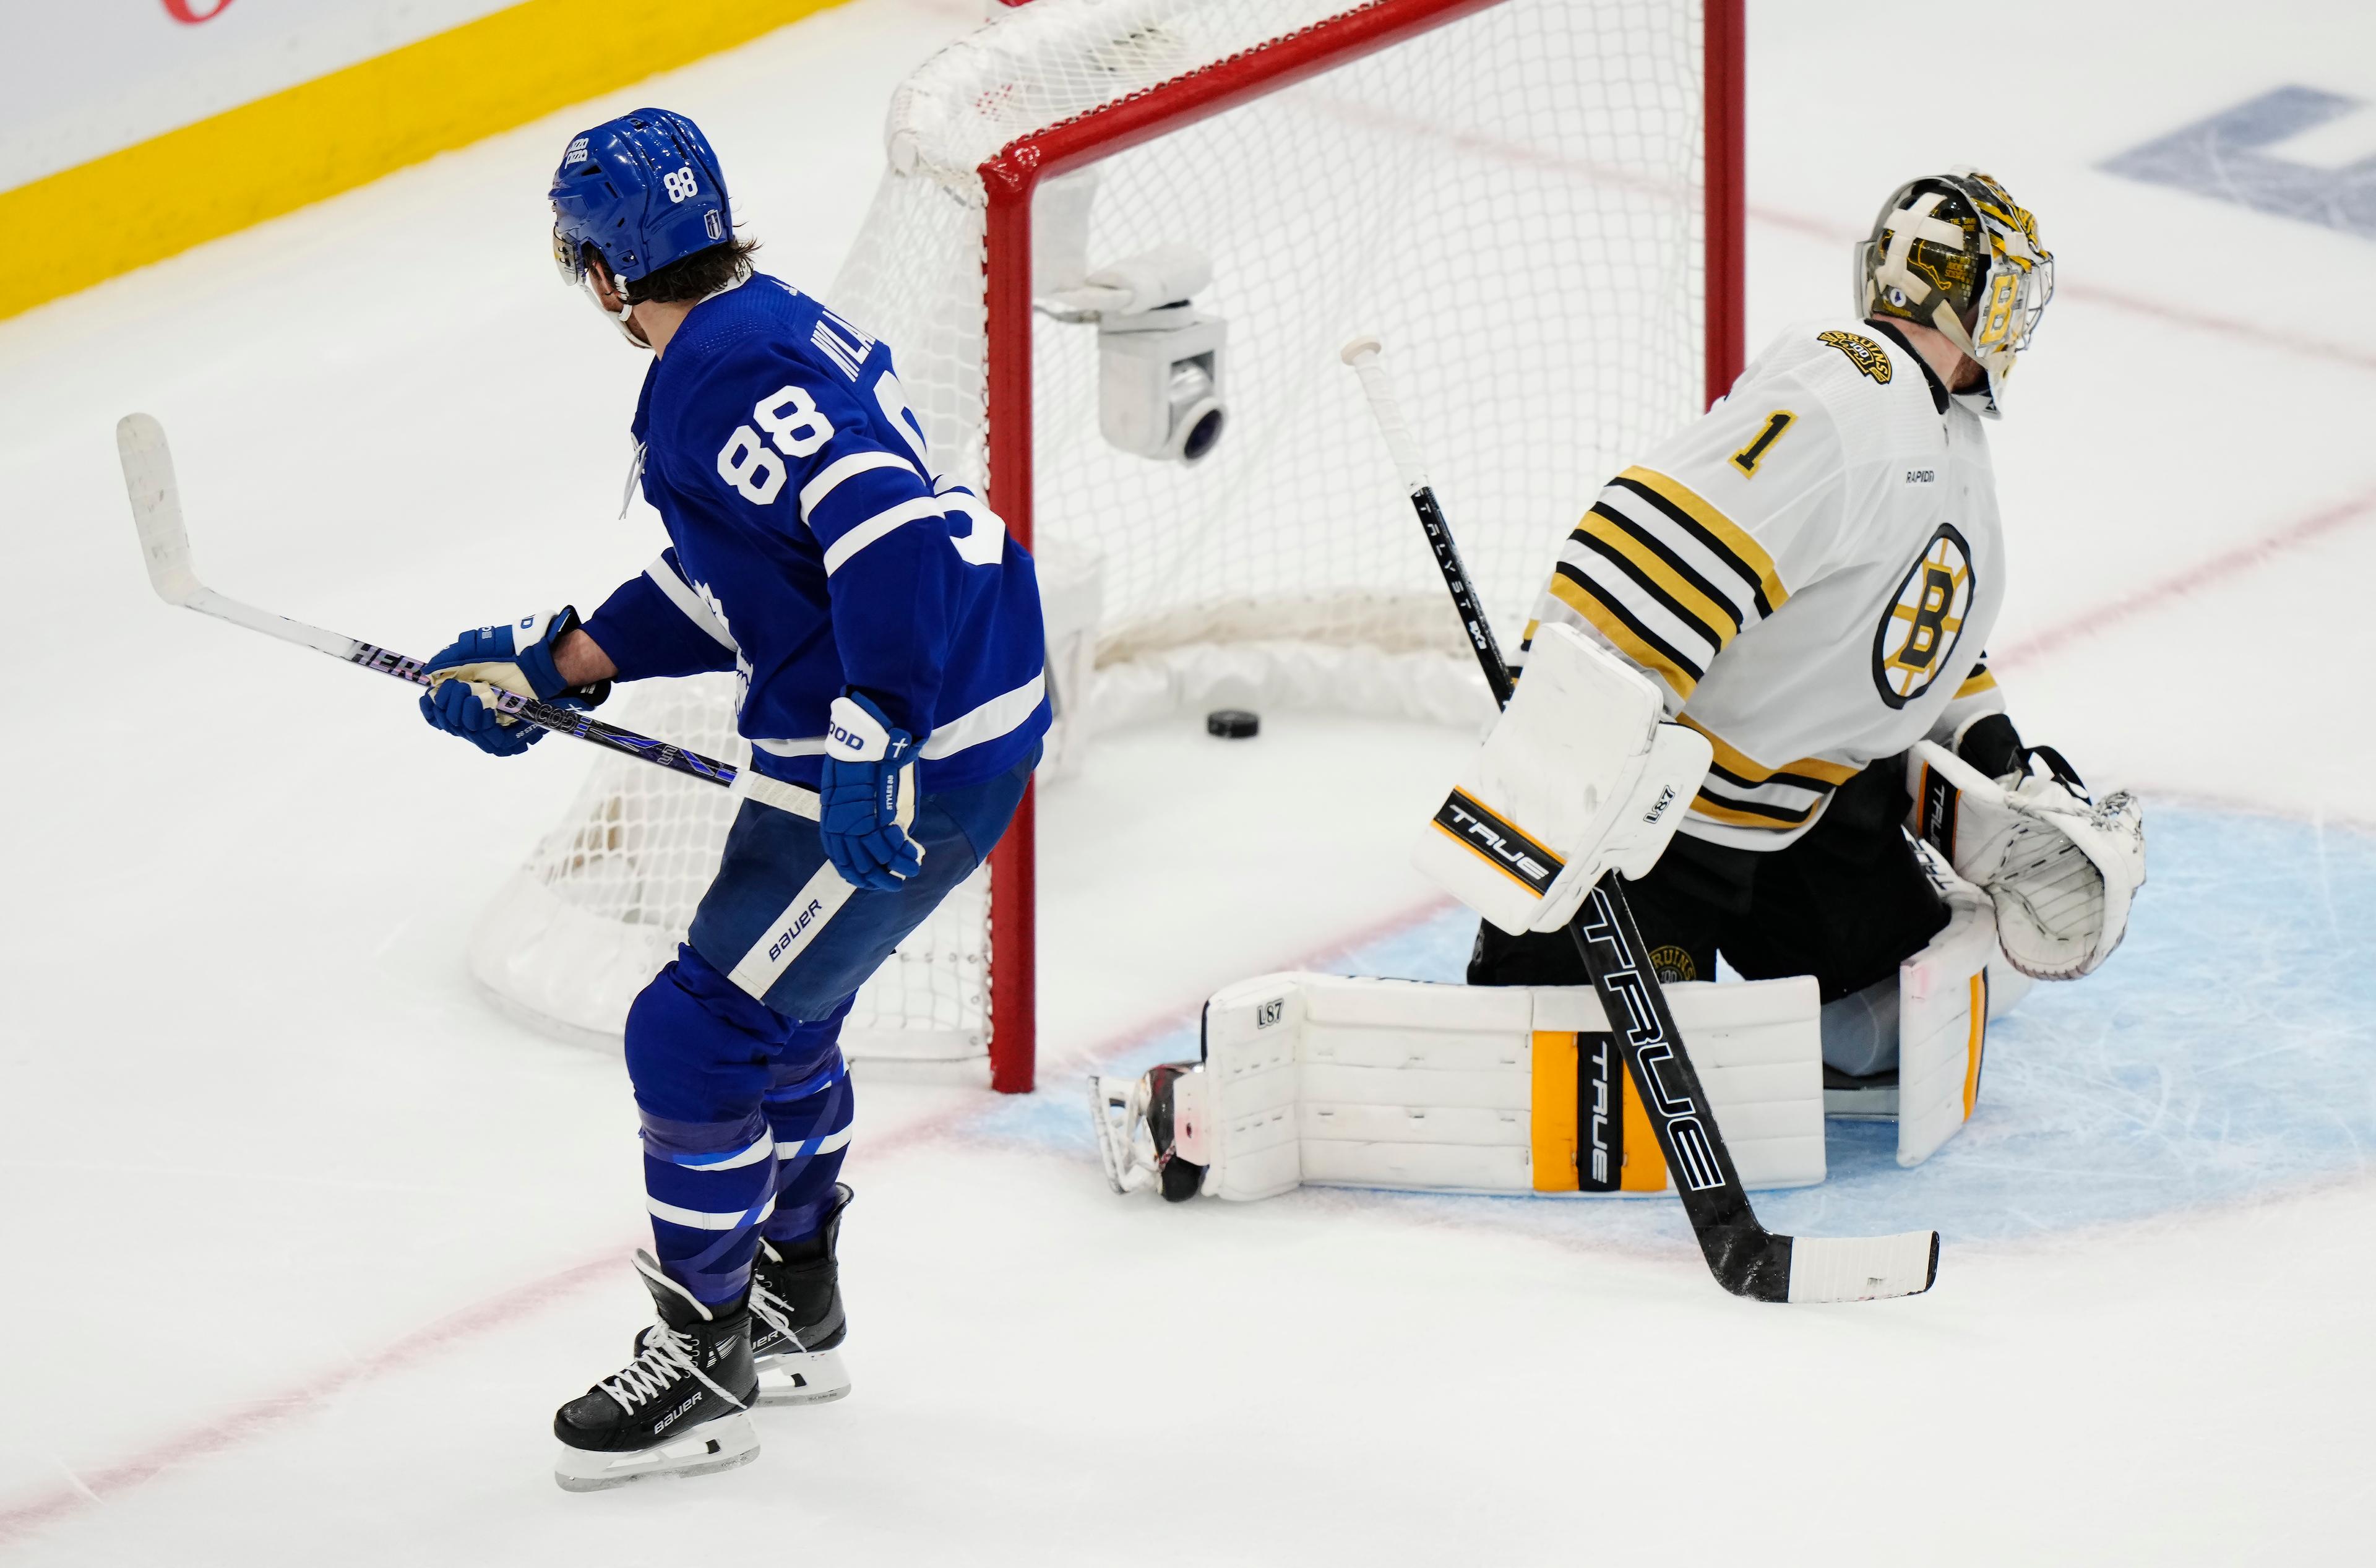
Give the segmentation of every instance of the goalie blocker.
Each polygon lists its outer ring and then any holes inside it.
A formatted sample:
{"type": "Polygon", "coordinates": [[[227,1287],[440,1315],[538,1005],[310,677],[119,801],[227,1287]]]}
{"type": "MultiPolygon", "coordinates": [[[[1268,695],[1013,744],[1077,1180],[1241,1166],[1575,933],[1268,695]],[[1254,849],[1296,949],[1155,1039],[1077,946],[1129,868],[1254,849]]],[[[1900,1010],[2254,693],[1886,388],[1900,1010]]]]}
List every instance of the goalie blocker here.
{"type": "Polygon", "coordinates": [[[1595,885],[1610,870],[1636,878],[1646,873],[1664,851],[1713,759],[1709,740],[1693,730],[1661,720],[1662,700],[1649,677],[1572,628],[1552,624],[1539,629],[1522,680],[1498,722],[1414,848],[1414,862],[1421,872],[1506,932],[1555,932],[1567,924],[1595,885]]]}

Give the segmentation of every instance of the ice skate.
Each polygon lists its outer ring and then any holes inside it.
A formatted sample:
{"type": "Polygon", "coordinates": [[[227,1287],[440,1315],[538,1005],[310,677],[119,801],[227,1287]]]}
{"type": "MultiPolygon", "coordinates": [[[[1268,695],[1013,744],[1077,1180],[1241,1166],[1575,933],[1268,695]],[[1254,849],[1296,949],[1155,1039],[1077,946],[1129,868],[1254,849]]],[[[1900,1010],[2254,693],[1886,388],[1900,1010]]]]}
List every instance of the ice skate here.
{"type": "Polygon", "coordinates": [[[822,1229],[811,1241],[784,1250],[763,1239],[754,1266],[751,1297],[753,1354],[759,1375],[758,1404],[794,1405],[820,1403],[845,1397],[851,1384],[838,1350],[847,1335],[846,1315],[838,1289],[836,1248],[840,1219],[853,1194],[848,1184],[838,1184],[822,1229]]]}
{"type": "Polygon", "coordinates": [[[752,1315],[746,1303],[710,1309],[665,1275],[648,1252],[637,1251],[635,1263],[659,1309],[659,1322],[637,1336],[636,1359],[555,1413],[554,1431],[563,1446],[555,1463],[555,1480],[572,1492],[600,1490],[651,1477],[699,1475],[742,1466],[757,1455],[760,1439],[747,1411],[755,1399],[757,1378],[752,1360],[752,1315]]]}
{"type": "Polygon", "coordinates": [[[1198,1062],[1163,1063],[1136,1078],[1092,1075],[1087,1085],[1101,1161],[1112,1191],[1121,1194],[1157,1186],[1168,1202],[1183,1202],[1198,1194],[1206,1168],[1180,1156],[1181,1118],[1177,1115],[1181,1081],[1202,1072],[1198,1062]]]}

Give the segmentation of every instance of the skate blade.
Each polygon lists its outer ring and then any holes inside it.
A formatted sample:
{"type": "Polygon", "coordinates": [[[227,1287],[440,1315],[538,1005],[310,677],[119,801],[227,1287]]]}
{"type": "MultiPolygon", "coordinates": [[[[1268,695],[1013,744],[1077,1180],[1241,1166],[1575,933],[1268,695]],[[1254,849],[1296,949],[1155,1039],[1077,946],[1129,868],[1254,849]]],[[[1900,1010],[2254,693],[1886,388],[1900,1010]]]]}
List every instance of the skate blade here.
{"type": "Polygon", "coordinates": [[[850,1380],[837,1348],[821,1351],[760,1358],[756,1364],[760,1378],[757,1403],[765,1407],[817,1404],[843,1398],[849,1393],[850,1380]]]}
{"type": "Polygon", "coordinates": [[[738,1411],[695,1427],[673,1439],[647,1449],[620,1453],[597,1453],[563,1446],[554,1465],[554,1480],[564,1491],[577,1492],[605,1490],[656,1477],[693,1477],[744,1466],[757,1456],[761,1445],[758,1434],[747,1413],[738,1411]]]}

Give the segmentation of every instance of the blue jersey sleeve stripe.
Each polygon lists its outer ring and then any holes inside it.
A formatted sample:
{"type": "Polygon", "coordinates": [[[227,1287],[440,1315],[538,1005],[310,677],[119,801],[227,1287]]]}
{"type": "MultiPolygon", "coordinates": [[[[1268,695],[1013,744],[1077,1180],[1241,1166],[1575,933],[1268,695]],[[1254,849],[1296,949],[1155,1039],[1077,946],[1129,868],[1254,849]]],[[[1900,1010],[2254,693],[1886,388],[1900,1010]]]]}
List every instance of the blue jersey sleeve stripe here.
{"type": "Polygon", "coordinates": [[[948,500],[928,495],[903,502],[873,516],[836,539],[824,552],[824,567],[829,578],[862,549],[911,522],[942,517],[949,507],[948,500]]]}
{"type": "Polygon", "coordinates": [[[858,474],[838,486],[806,518],[808,530],[820,549],[829,549],[839,537],[890,508],[918,499],[928,493],[918,477],[904,469],[880,469],[858,474]]]}
{"type": "Polygon", "coordinates": [[[646,575],[678,611],[726,649],[739,651],[737,645],[724,623],[692,588],[665,552],[647,568],[646,575]]]}
{"type": "Polygon", "coordinates": [[[861,473],[885,469],[903,469],[921,482],[923,477],[908,459],[885,451],[863,450],[835,459],[808,481],[800,491],[798,501],[802,521],[813,523],[813,515],[820,504],[840,484],[861,473]]]}
{"type": "Polygon", "coordinates": [[[1045,669],[1024,684],[993,697],[953,719],[936,727],[919,753],[924,759],[938,760],[1010,733],[1028,720],[1040,706],[1045,695],[1045,669]]]}

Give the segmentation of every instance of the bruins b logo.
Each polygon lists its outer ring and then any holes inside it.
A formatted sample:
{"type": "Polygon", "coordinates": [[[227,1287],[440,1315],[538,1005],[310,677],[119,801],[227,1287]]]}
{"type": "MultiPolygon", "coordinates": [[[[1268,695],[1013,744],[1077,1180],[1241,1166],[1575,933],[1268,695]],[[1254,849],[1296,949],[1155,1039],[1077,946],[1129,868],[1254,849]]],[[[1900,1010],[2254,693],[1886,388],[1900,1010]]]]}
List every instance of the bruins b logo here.
{"type": "Polygon", "coordinates": [[[1962,633],[1976,588],[1967,543],[1952,525],[1942,524],[1901,584],[1876,631],[1873,651],[1873,675],[1880,696],[1891,708],[1901,708],[1927,692],[1948,663],[1962,633]]]}

